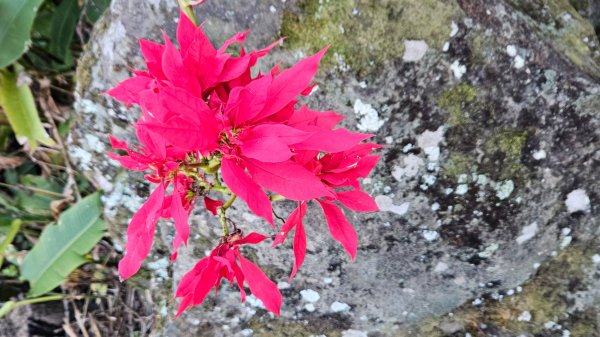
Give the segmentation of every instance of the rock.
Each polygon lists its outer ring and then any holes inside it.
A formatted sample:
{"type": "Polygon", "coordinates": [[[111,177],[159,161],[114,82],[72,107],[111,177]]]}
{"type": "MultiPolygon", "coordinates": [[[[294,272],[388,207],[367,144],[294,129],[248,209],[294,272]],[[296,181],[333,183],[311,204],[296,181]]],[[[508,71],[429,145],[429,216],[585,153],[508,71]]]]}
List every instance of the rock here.
{"type": "MultiPolygon", "coordinates": [[[[372,130],[378,143],[392,142],[381,150],[382,160],[364,188],[389,210],[364,216],[347,212],[360,237],[357,259],[352,264],[339,246],[329,238],[320,213],[310,206],[306,221],[309,256],[285,293],[280,319],[271,318],[259,305],[239,304],[239,295],[233,287],[224,286],[213,300],[173,320],[172,286],[214,243],[219,230],[214,219],[200,211],[192,217],[192,241],[168,272],[168,281],[149,270],[156,293],[157,312],[166,312],[153,332],[154,336],[177,336],[200,334],[226,337],[250,328],[254,336],[273,335],[338,335],[349,329],[398,337],[399,331],[432,315],[443,315],[486,294],[517,288],[537,272],[533,264],[553,259],[566,237],[572,242],[589,243],[597,231],[595,202],[600,181],[598,141],[600,134],[600,67],[597,61],[599,43],[591,24],[566,1],[502,0],[419,1],[387,0],[374,7],[369,2],[304,0],[300,1],[208,1],[198,9],[209,37],[219,43],[237,31],[250,28],[248,46],[255,49],[274,41],[280,32],[290,38],[266,60],[265,68],[280,61],[285,65],[331,42],[332,46],[317,79],[319,89],[306,100],[312,108],[334,110],[345,115],[344,127],[372,130]],[[429,48],[417,62],[404,62],[405,41],[423,41],[429,48]],[[310,287],[321,296],[311,313],[296,294],[310,287]],[[568,194],[584,187],[586,197],[573,204],[568,194]],[[334,313],[327,303],[347,304],[349,311],[334,313]],[[567,237],[559,233],[564,226],[572,230],[567,237]],[[445,272],[434,272],[441,262],[445,272]],[[320,282],[325,277],[332,280],[328,285],[320,282]],[[499,247],[483,255],[488,247],[499,247]]],[[[140,174],[124,172],[105,156],[108,133],[131,141],[136,113],[100,95],[128,75],[127,65],[142,68],[135,36],[157,40],[162,27],[172,36],[178,10],[172,2],[114,0],[109,11],[96,25],[94,35],[79,66],[76,109],[80,118],[70,141],[70,154],[79,168],[105,190],[106,215],[114,241],[122,245],[127,220],[149,192],[140,174]]],[[[248,249],[276,282],[287,280],[293,257],[290,241],[275,251],[266,246],[248,249]]],[[[233,220],[265,233],[273,233],[267,224],[243,216],[249,209],[236,201],[233,220]]],[[[161,223],[156,247],[167,252],[172,225],[161,223]]],[[[289,212],[292,206],[283,202],[277,214],[289,212]]],[[[165,255],[156,253],[148,262],[159,260],[165,255]]],[[[593,301],[581,301],[587,309],[593,301]]],[[[537,320],[534,309],[527,308],[537,320]]]]}

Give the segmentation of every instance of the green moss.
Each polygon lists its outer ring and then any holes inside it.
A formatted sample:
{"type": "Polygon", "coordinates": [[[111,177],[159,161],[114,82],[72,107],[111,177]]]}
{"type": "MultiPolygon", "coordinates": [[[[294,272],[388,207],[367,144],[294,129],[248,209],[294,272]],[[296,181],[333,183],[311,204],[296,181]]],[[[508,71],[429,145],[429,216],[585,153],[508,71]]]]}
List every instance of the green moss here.
{"type": "Polygon", "coordinates": [[[466,155],[458,152],[456,153],[452,153],[444,164],[442,168],[442,173],[447,177],[456,178],[460,175],[469,173],[472,171],[475,164],[475,160],[466,155]]]}
{"type": "Polygon", "coordinates": [[[341,331],[348,329],[352,326],[348,320],[338,315],[332,315],[317,318],[315,317],[308,317],[307,320],[294,322],[277,319],[267,319],[263,317],[254,316],[245,327],[253,330],[253,336],[260,337],[305,337],[324,334],[329,337],[341,337],[341,331]]]}
{"type": "MultiPolygon", "coordinates": [[[[578,314],[566,315],[569,305],[569,300],[565,295],[572,292],[571,288],[584,286],[586,271],[591,266],[591,257],[595,252],[598,242],[589,242],[585,245],[573,245],[563,251],[554,259],[543,265],[533,279],[523,286],[523,291],[510,297],[506,297],[501,301],[486,300],[481,306],[475,307],[470,304],[466,304],[454,311],[452,322],[457,322],[464,326],[465,330],[473,334],[479,332],[479,323],[484,323],[493,328],[515,335],[526,333],[533,335],[542,334],[547,331],[543,324],[549,321],[557,322],[570,330],[573,337],[593,336],[598,325],[595,309],[589,308],[578,314]],[[524,311],[529,311],[532,316],[531,321],[520,321],[516,318],[524,311]]],[[[444,335],[438,327],[449,318],[429,318],[413,326],[407,328],[398,336],[412,336],[416,337],[427,336],[439,337],[444,335]]]]}
{"type": "Polygon", "coordinates": [[[409,39],[424,40],[432,47],[439,48],[448,37],[452,20],[460,16],[462,12],[454,0],[423,0],[419,1],[405,0],[301,0],[299,3],[300,13],[285,12],[282,21],[281,35],[289,37],[287,41],[290,48],[299,48],[311,53],[331,44],[331,50],[325,60],[325,64],[345,63],[361,75],[378,68],[387,61],[401,57],[404,51],[404,40],[409,39]]]}
{"type": "Polygon", "coordinates": [[[569,0],[569,2],[579,13],[580,11],[584,12],[588,10],[590,6],[590,1],[588,0],[569,0]]]}
{"type": "Polygon", "coordinates": [[[443,92],[437,99],[437,105],[449,113],[448,122],[449,126],[455,126],[467,124],[471,121],[465,108],[471,103],[475,101],[477,97],[477,92],[475,88],[465,83],[463,83],[443,92]]]}
{"type": "Polygon", "coordinates": [[[592,24],[578,13],[578,9],[587,8],[588,5],[586,0],[546,0],[542,2],[538,1],[522,0],[510,0],[511,4],[517,9],[528,16],[535,21],[531,24],[539,26],[549,40],[557,50],[567,56],[569,60],[581,70],[596,77],[600,77],[600,68],[599,64],[600,58],[597,54],[599,43],[592,24]],[[588,43],[584,43],[584,39],[588,39],[588,43]]]}
{"type": "Polygon", "coordinates": [[[496,171],[499,175],[495,178],[504,179],[512,179],[517,177],[522,168],[521,159],[521,154],[527,138],[527,132],[525,131],[509,129],[510,130],[502,130],[496,134],[484,144],[484,151],[486,154],[489,161],[488,164],[494,167],[490,171],[496,171]]]}

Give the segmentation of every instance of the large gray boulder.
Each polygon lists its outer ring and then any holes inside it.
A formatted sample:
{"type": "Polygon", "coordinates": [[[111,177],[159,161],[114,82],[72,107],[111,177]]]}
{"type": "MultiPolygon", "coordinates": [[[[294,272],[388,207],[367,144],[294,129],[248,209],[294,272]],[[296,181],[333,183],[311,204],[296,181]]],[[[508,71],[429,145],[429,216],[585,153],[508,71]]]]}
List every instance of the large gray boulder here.
{"type": "MultiPolygon", "coordinates": [[[[375,133],[375,140],[383,145],[381,160],[372,177],[363,181],[365,190],[375,195],[382,212],[367,215],[349,214],[361,238],[356,262],[351,263],[339,245],[330,240],[322,214],[311,206],[306,222],[309,239],[306,263],[291,284],[286,283],[293,257],[289,243],[275,250],[267,247],[247,250],[281,287],[285,299],[281,318],[273,318],[252,298],[240,305],[236,289],[226,286],[206,303],[175,320],[171,319],[177,303],[170,298],[180,277],[215,244],[220,231],[215,219],[201,212],[194,214],[192,239],[173,266],[168,267],[168,243],[173,233],[171,224],[161,223],[155,251],[146,267],[154,293],[158,318],[154,336],[312,336],[381,336],[416,335],[406,327],[432,322],[427,317],[446,315],[466,303],[498,300],[534,276],[539,265],[570,249],[571,241],[588,248],[597,233],[597,210],[600,175],[600,126],[599,43],[594,30],[593,4],[562,0],[470,0],[298,1],[208,1],[197,10],[206,32],[216,44],[239,31],[251,28],[247,45],[256,50],[283,35],[289,39],[261,65],[265,68],[280,61],[285,65],[332,43],[317,80],[319,89],[306,100],[314,108],[333,109],[346,116],[345,127],[375,133]]],[[[80,120],[70,139],[70,153],[77,166],[105,191],[106,215],[116,247],[122,246],[127,222],[149,192],[140,174],[125,172],[106,157],[108,134],[131,140],[136,114],[101,94],[129,75],[128,65],[143,68],[135,37],[158,40],[162,28],[172,36],[178,16],[176,2],[115,0],[98,25],[79,66],[76,109],[80,120]]],[[[270,227],[251,215],[245,206],[236,202],[232,217],[246,227],[272,234],[270,227]]],[[[423,336],[451,334],[468,328],[464,321],[439,322],[423,336]]],[[[600,297],[594,291],[578,306],[589,309],[600,297]]],[[[292,206],[282,202],[277,211],[286,215],[292,206]]],[[[593,252],[586,248],[586,260],[593,252]]]]}

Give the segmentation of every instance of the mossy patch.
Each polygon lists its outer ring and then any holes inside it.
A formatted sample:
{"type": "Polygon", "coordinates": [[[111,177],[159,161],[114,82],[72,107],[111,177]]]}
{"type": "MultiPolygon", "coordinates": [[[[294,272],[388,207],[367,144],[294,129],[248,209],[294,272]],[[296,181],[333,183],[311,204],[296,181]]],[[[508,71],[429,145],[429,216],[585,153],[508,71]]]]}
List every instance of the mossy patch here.
{"type": "Polygon", "coordinates": [[[474,159],[466,155],[459,152],[451,154],[444,164],[442,168],[443,168],[443,173],[446,177],[450,177],[455,178],[462,174],[470,173],[475,163],[474,159]]]}
{"type": "Polygon", "coordinates": [[[599,43],[594,28],[591,23],[580,15],[577,9],[585,7],[587,1],[571,0],[549,0],[545,1],[519,0],[511,0],[510,3],[517,9],[526,15],[533,19],[535,25],[539,26],[543,33],[548,36],[550,41],[556,50],[567,56],[570,61],[580,69],[585,72],[596,77],[600,77],[600,58],[597,54],[599,43]]]}
{"type": "Polygon", "coordinates": [[[329,337],[342,337],[342,331],[349,329],[351,326],[349,319],[339,314],[333,314],[320,317],[313,316],[301,321],[294,322],[277,319],[269,319],[262,317],[255,316],[249,321],[245,327],[253,330],[253,336],[260,337],[305,337],[319,335],[325,335],[329,337]]]}
{"type": "Polygon", "coordinates": [[[470,122],[468,109],[469,105],[475,101],[477,97],[477,92],[475,88],[466,83],[462,83],[445,91],[437,98],[437,106],[447,111],[449,115],[448,120],[448,124],[451,126],[463,125],[470,122]]]}
{"type": "Polygon", "coordinates": [[[560,324],[571,332],[572,337],[592,336],[597,331],[598,319],[594,310],[588,308],[571,315],[567,314],[571,303],[567,295],[573,292],[574,286],[578,289],[585,288],[586,269],[591,265],[591,258],[599,242],[590,242],[586,244],[573,245],[563,251],[555,258],[542,266],[535,277],[522,287],[522,292],[511,296],[505,296],[501,302],[491,299],[485,300],[482,305],[476,307],[468,303],[454,311],[452,318],[430,318],[422,321],[414,326],[408,327],[398,336],[433,337],[451,336],[443,333],[440,327],[444,324],[453,324],[460,327],[463,334],[467,332],[476,335],[481,332],[480,323],[487,324],[486,333],[491,335],[498,331],[512,335],[529,334],[538,336],[545,335],[548,331],[544,325],[550,321],[560,324]],[[519,320],[518,318],[524,311],[528,311],[531,316],[530,320],[519,320]]]}
{"type": "Polygon", "coordinates": [[[523,148],[527,139],[527,132],[525,131],[510,129],[506,129],[497,133],[484,144],[484,150],[491,165],[494,166],[499,174],[496,178],[503,179],[511,179],[518,175],[523,166],[521,163],[521,156],[523,148]]]}
{"type": "Polygon", "coordinates": [[[300,0],[299,5],[300,13],[288,11],[283,14],[281,34],[287,37],[287,43],[292,48],[298,48],[310,53],[315,52],[327,45],[331,45],[331,50],[325,60],[326,64],[344,63],[360,74],[365,74],[379,67],[387,61],[402,57],[404,50],[404,40],[425,40],[430,47],[439,48],[448,37],[452,20],[461,16],[462,12],[454,0],[423,0],[419,1],[405,0],[300,0]]]}

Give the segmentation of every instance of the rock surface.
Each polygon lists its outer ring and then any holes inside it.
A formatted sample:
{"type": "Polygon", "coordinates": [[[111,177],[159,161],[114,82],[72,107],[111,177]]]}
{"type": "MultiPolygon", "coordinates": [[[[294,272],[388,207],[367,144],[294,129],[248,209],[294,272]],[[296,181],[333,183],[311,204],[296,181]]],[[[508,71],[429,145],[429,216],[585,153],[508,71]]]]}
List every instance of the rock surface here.
{"type": "MultiPolygon", "coordinates": [[[[537,334],[536,327],[574,312],[590,312],[586,327],[597,326],[599,292],[591,291],[598,264],[591,263],[596,244],[600,172],[600,62],[592,6],[586,1],[548,0],[467,0],[299,1],[208,1],[197,10],[208,36],[217,44],[239,30],[251,29],[247,46],[256,49],[284,35],[290,38],[262,64],[265,68],[280,61],[285,65],[328,44],[333,44],[317,80],[319,89],[309,97],[310,107],[335,110],[346,115],[345,126],[376,134],[376,141],[384,145],[381,161],[372,177],[363,181],[365,189],[375,196],[383,212],[362,216],[350,214],[360,237],[359,254],[352,264],[326,232],[322,215],[311,206],[306,222],[309,241],[306,263],[291,284],[286,283],[292,260],[290,245],[278,249],[260,248],[251,252],[272,278],[279,282],[285,298],[281,319],[272,318],[253,297],[241,305],[236,291],[225,286],[214,299],[172,321],[175,302],[170,298],[177,280],[212,246],[219,233],[215,220],[200,212],[193,216],[193,238],[174,265],[169,267],[167,239],[173,234],[170,224],[162,223],[154,254],[139,279],[154,287],[159,319],[153,332],[154,336],[306,336],[323,334],[329,336],[438,336],[473,333],[472,321],[487,318],[472,306],[501,299],[528,281],[533,290],[547,286],[557,298],[580,297],[552,311],[528,299],[525,295],[512,302],[525,304],[507,309],[510,320],[521,323],[510,333],[537,334]],[[577,290],[542,281],[566,269],[572,256],[578,257],[572,275],[580,275],[577,290]],[[449,322],[434,317],[455,311],[462,313],[449,322]],[[531,322],[517,320],[524,310],[529,312],[531,322]]],[[[127,65],[142,68],[135,37],[158,40],[161,27],[172,36],[178,15],[175,1],[142,1],[115,0],[99,24],[78,69],[77,110],[80,120],[69,142],[72,159],[105,192],[106,218],[112,223],[111,236],[122,246],[127,220],[149,192],[140,175],[125,173],[106,157],[108,134],[132,140],[135,113],[101,95],[129,74],[127,65]]],[[[236,202],[233,218],[268,234],[272,230],[236,202]]],[[[565,327],[545,329],[560,336],[565,327]]],[[[283,203],[278,212],[286,214],[291,206],[283,203]]],[[[485,325],[507,325],[487,320],[485,325]]]]}

